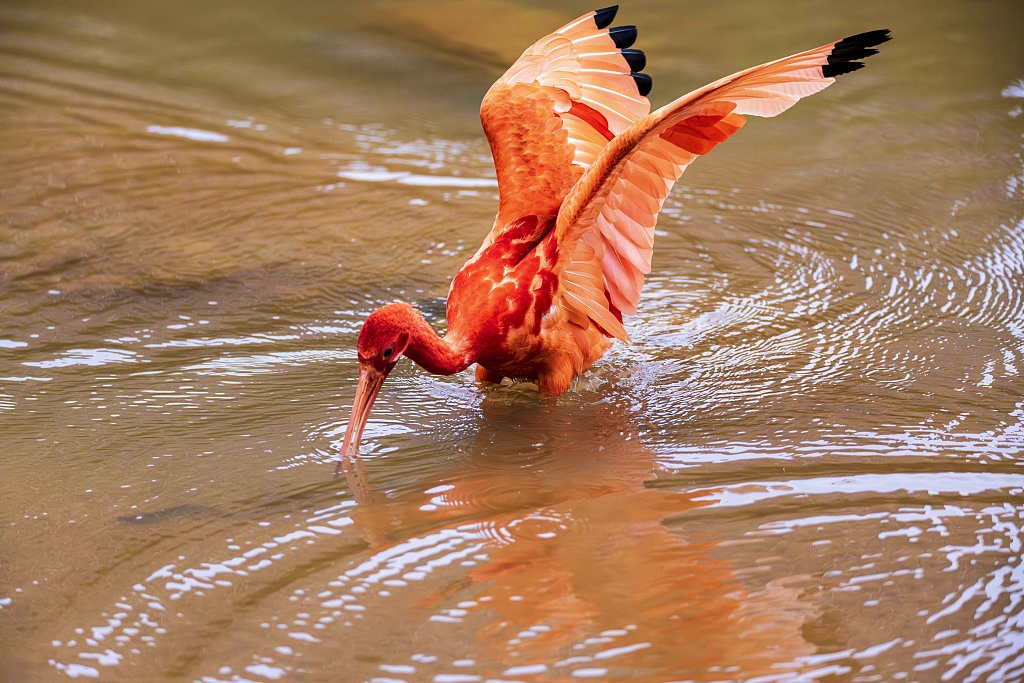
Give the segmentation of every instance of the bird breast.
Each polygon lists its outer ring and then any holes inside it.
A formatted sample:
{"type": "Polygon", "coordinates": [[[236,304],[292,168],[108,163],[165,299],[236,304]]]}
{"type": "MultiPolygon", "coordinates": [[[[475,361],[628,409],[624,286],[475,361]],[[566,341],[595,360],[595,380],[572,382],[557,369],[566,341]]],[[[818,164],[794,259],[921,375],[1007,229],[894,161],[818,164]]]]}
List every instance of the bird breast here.
{"type": "Polygon", "coordinates": [[[449,333],[468,341],[474,360],[494,369],[520,363],[541,351],[543,344],[541,330],[544,317],[550,310],[557,291],[558,281],[552,269],[555,261],[555,241],[551,232],[554,222],[554,217],[529,216],[519,220],[501,232],[492,243],[478,253],[462,268],[453,281],[448,300],[449,333]]]}

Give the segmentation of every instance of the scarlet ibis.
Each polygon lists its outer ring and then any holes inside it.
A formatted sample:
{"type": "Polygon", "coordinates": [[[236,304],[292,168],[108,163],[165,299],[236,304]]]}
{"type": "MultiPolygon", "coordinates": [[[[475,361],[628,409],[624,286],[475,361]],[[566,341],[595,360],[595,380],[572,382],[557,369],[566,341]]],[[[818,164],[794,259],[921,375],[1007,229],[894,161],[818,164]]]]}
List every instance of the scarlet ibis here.
{"type": "Polygon", "coordinates": [[[877,53],[875,46],[889,40],[889,30],[869,31],[735,73],[691,92],[651,113],[647,95],[652,87],[643,51],[632,48],[637,32],[634,26],[610,27],[618,8],[614,6],[589,12],[536,42],[496,81],[483,97],[480,116],[495,164],[500,197],[497,216],[482,245],[454,277],[447,297],[447,333],[442,339],[409,303],[391,303],[369,314],[358,336],[358,385],[340,456],[358,447],[373,404],[385,379],[404,355],[431,373],[451,375],[476,364],[476,380],[494,383],[506,378],[534,380],[541,391],[558,395],[605,353],[614,339],[629,342],[622,316],[635,314],[644,279],[650,268],[656,219],[673,184],[690,163],[739,131],[748,115],[772,117],[833,83],[835,77],[863,67],[862,59],[877,53]]]}

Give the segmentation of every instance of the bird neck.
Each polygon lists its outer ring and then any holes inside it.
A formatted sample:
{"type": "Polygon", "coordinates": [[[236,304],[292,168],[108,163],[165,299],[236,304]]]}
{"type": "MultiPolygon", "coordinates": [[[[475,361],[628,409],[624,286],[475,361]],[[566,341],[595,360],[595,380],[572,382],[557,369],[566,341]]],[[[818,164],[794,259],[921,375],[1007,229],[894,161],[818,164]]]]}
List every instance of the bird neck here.
{"type": "Polygon", "coordinates": [[[467,369],[471,363],[467,353],[454,345],[447,339],[439,337],[435,331],[421,316],[417,314],[413,323],[410,327],[410,339],[405,355],[429,372],[442,375],[451,375],[467,369]]]}

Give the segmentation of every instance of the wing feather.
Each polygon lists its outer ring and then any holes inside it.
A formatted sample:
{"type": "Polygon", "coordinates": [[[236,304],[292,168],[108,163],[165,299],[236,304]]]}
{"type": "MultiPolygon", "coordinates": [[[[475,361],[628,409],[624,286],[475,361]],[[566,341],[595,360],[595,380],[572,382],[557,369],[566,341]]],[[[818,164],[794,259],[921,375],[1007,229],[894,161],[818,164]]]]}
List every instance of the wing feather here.
{"type": "Polygon", "coordinates": [[[565,197],[588,166],[594,162],[609,140],[649,113],[650,105],[638,86],[629,63],[642,64],[642,52],[630,49],[628,58],[618,46],[615,35],[607,28],[614,17],[615,7],[587,13],[534,43],[490,88],[481,103],[481,120],[494,158],[500,197],[499,211],[493,229],[484,242],[484,248],[517,219],[526,215],[554,215],[565,197]]]}
{"type": "Polygon", "coordinates": [[[584,328],[588,327],[588,321],[592,321],[602,328],[607,335],[626,341],[630,340],[620,320],[613,314],[608,301],[604,276],[601,266],[601,257],[596,252],[592,242],[582,238],[577,244],[573,254],[566,265],[560,278],[561,292],[570,321],[584,328]]]}
{"type": "MultiPolygon", "coordinates": [[[[625,340],[624,328],[609,329],[597,319],[608,317],[602,312],[592,313],[605,304],[614,318],[634,314],[653,251],[654,226],[662,206],[674,182],[696,157],[706,154],[744,126],[746,115],[772,117],[786,110],[796,102],[829,86],[835,77],[864,65],[857,61],[878,51],[869,48],[889,39],[887,31],[871,31],[739,72],[688,94],[633,123],[602,148],[560,206],[554,233],[560,244],[557,271],[562,281],[577,278],[585,266],[580,262],[588,256],[599,266],[606,287],[599,297],[594,287],[585,291],[593,296],[583,303],[578,296],[567,300],[575,315],[588,315],[611,335],[625,340]]],[[[606,113],[609,105],[605,105],[597,110],[606,113]]]]}

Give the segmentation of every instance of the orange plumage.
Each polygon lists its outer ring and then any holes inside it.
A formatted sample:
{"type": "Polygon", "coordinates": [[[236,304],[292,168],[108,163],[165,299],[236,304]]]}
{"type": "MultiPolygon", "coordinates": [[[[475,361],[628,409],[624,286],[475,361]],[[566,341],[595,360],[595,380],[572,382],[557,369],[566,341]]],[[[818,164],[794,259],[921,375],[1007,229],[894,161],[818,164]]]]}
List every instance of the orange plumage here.
{"type": "Polygon", "coordinates": [[[651,113],[647,96],[651,79],[644,74],[645,54],[631,47],[637,32],[632,26],[609,28],[618,8],[610,7],[585,14],[532,45],[485,94],[480,116],[495,161],[500,199],[495,223],[480,248],[453,279],[447,302],[448,333],[441,339],[410,304],[390,304],[369,315],[358,337],[359,382],[341,454],[358,447],[371,407],[386,377],[403,355],[435,374],[454,374],[476,363],[479,381],[498,382],[504,377],[533,380],[543,392],[562,393],[610,347],[612,338],[628,341],[622,316],[635,314],[645,275],[650,271],[655,222],[671,187],[688,165],[740,130],[748,115],[771,117],[834,82],[834,77],[864,66],[859,60],[878,52],[871,48],[889,39],[887,30],[864,33],[736,73],[690,93],[651,113]]]}

